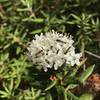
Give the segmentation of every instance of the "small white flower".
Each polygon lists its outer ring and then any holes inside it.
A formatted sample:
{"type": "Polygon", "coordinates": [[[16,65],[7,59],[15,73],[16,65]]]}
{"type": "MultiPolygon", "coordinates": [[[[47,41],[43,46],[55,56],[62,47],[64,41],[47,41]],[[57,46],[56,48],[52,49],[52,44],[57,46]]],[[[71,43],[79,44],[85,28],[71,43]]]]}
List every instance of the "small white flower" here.
{"type": "Polygon", "coordinates": [[[36,64],[44,69],[45,73],[48,69],[49,68],[54,68],[54,70],[56,70],[60,67],[62,67],[62,66],[65,62],[67,66],[68,65],[74,66],[75,64],[78,65],[80,64],[80,57],[83,55],[80,53],[75,53],[75,48],[73,46],[74,40],[73,42],[72,37],[66,34],[63,35],[63,34],[58,33],[53,30],[52,31],[45,33],[45,34],[44,36],[42,32],[40,35],[39,37],[39,35],[35,35],[35,39],[33,39],[29,47],[28,46],[29,55],[33,63],[33,64],[37,65],[36,64]]]}

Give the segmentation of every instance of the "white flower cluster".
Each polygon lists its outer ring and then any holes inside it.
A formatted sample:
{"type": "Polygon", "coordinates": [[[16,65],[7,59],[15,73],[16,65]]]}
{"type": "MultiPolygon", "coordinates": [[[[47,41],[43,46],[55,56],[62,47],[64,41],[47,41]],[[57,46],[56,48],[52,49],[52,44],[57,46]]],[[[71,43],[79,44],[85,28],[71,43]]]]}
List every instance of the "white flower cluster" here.
{"type": "Polygon", "coordinates": [[[63,34],[58,33],[53,30],[52,31],[45,33],[45,34],[44,36],[42,32],[40,35],[39,37],[39,35],[35,35],[35,37],[32,41],[29,47],[28,46],[29,56],[30,56],[32,61],[33,61],[33,64],[40,66],[42,66],[45,72],[50,68],[54,67],[55,71],[56,70],[64,64],[74,66],[75,64],[78,65],[80,64],[80,61],[79,60],[82,55],[81,53],[75,53],[75,48],[73,46],[74,41],[73,41],[71,36],[63,34]]]}

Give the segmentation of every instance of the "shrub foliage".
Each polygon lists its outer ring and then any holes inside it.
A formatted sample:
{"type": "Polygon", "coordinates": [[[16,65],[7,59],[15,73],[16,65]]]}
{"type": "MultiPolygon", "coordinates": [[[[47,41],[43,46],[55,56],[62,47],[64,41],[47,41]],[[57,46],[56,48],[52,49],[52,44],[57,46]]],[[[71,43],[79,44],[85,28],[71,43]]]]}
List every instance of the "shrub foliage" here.
{"type": "MultiPolygon", "coordinates": [[[[0,0],[0,100],[80,100],[78,99],[83,100],[82,98],[88,98],[88,100],[92,100],[93,96],[93,95],[89,94],[79,93],[75,93],[73,89],[83,84],[90,75],[94,69],[94,65],[89,67],[85,68],[85,64],[83,64],[85,61],[85,53],[90,54],[90,52],[96,53],[100,53],[100,1],[98,0],[42,0],[0,0]],[[45,72],[34,67],[27,57],[27,47],[30,41],[33,39],[34,35],[38,34],[42,32],[44,33],[52,29],[56,30],[60,32],[65,32],[70,33],[73,37],[75,41],[75,45],[84,55],[84,59],[81,65],[77,67],[70,69],[70,67],[68,72],[67,73],[66,69],[55,71],[55,72],[51,70],[49,72],[45,72]],[[80,68],[82,72],[80,73],[78,72],[79,68],[80,68]]],[[[93,57],[92,59],[90,56],[90,60],[94,61],[96,66],[100,65],[95,59],[97,59],[93,57]]],[[[92,62],[88,62],[89,64],[87,65],[93,64],[92,62]]],[[[95,55],[93,55],[98,58],[100,57],[95,55]]],[[[98,67],[95,68],[98,69],[98,67]]]]}

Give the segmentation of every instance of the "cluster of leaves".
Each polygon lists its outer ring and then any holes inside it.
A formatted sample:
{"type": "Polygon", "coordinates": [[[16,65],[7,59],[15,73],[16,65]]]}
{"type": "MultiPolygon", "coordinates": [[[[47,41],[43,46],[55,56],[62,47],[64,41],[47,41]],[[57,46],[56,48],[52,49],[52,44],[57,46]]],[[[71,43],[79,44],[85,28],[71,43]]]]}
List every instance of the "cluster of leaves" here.
{"type": "Polygon", "coordinates": [[[26,49],[28,42],[32,40],[33,36],[42,32],[46,32],[49,30],[54,29],[60,32],[66,32],[71,33],[74,37],[75,41],[75,46],[78,47],[84,54],[86,49],[90,50],[90,51],[94,50],[94,52],[99,53],[100,45],[100,17],[99,13],[100,5],[99,7],[100,1],[98,0],[88,0],[90,1],[84,0],[18,0],[0,0],[0,99],[13,100],[76,100],[80,99],[81,100],[85,100],[82,98],[89,98],[86,100],[91,100],[92,96],[90,93],[89,95],[85,94],[78,97],[73,94],[73,92],[69,90],[72,89],[84,83],[90,74],[92,73],[94,66],[90,67],[87,68],[80,76],[80,77],[75,74],[77,73],[79,68],[81,68],[82,70],[83,65],[78,66],[72,69],[68,68],[67,67],[61,71],[58,70],[57,72],[50,71],[46,73],[35,68],[29,61],[26,54],[26,49]],[[54,79],[50,79],[50,78],[52,74],[54,79]],[[67,73],[66,68],[69,69],[67,73]],[[90,47],[94,45],[94,48],[90,47]]]}

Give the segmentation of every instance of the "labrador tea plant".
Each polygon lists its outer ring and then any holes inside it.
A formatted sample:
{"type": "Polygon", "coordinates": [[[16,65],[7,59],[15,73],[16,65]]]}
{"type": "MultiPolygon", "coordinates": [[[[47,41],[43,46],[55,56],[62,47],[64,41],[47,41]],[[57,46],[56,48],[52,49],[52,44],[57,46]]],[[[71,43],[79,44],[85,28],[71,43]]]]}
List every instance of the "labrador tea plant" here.
{"type": "MultiPolygon", "coordinates": [[[[46,95],[46,92],[49,93],[49,98],[60,100],[69,100],[73,99],[74,100],[78,100],[79,98],[73,94],[70,90],[71,90],[77,87],[81,84],[85,84],[86,79],[87,79],[92,72],[94,68],[94,66],[92,66],[86,69],[80,76],[76,76],[77,73],[80,67],[84,64],[85,60],[85,59],[81,61],[82,53],[75,53],[75,47],[73,46],[74,40],[73,42],[72,36],[69,35],[65,33],[63,34],[57,32],[53,30],[49,32],[44,33],[46,34],[41,33],[40,35],[35,35],[35,36],[30,44],[28,48],[28,55],[31,61],[32,61],[33,67],[35,67],[39,70],[44,70],[44,74],[45,72],[48,76],[48,73],[50,73],[47,80],[45,80],[45,81],[49,80],[47,86],[43,91],[46,95]],[[56,91],[57,92],[53,97],[52,91],[56,91]],[[59,95],[60,92],[60,97],[59,95]]],[[[90,95],[90,98],[93,98],[93,96],[89,94],[87,95],[90,95]]]]}
{"type": "Polygon", "coordinates": [[[99,100],[100,96],[100,55],[100,9],[100,0],[0,0],[0,100],[99,100]]]}

